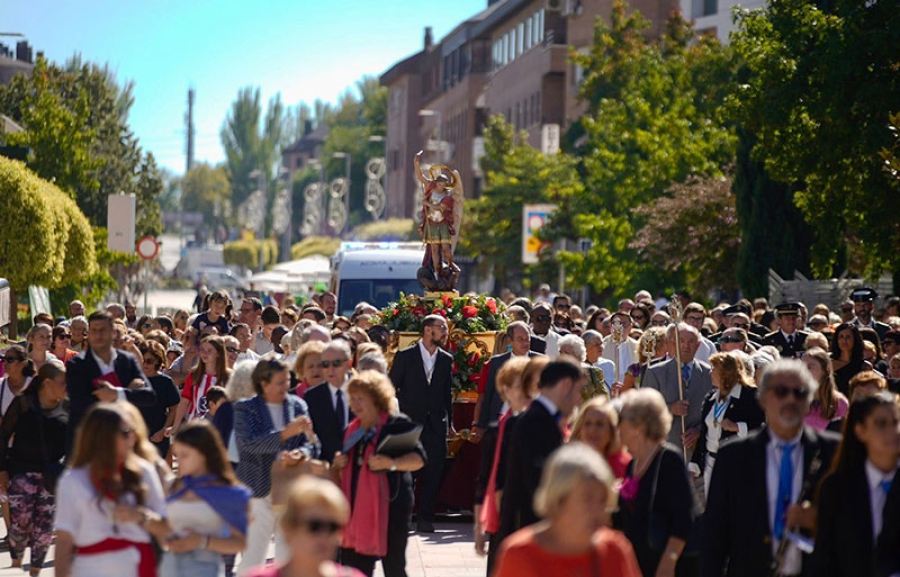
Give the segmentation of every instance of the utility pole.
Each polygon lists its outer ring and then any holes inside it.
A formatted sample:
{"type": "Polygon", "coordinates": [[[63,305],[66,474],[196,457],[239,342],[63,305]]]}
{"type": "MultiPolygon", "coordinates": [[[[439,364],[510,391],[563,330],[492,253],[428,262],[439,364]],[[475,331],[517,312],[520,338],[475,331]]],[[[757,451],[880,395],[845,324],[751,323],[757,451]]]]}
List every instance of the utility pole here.
{"type": "Polygon", "coordinates": [[[195,96],[195,89],[192,85],[188,91],[188,109],[186,117],[186,173],[192,169],[194,162],[195,130],[193,115],[193,111],[195,96]]]}

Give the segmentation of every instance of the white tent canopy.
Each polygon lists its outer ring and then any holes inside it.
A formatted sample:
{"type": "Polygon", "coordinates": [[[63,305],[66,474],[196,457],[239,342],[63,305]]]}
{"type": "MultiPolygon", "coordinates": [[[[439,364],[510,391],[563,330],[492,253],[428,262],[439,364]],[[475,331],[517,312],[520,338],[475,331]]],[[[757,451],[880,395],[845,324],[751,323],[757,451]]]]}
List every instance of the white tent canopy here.
{"type": "Polygon", "coordinates": [[[283,292],[306,291],[319,282],[328,283],[330,276],[330,265],[328,256],[313,255],[303,259],[280,263],[271,270],[255,274],[248,280],[256,290],[283,292]]]}

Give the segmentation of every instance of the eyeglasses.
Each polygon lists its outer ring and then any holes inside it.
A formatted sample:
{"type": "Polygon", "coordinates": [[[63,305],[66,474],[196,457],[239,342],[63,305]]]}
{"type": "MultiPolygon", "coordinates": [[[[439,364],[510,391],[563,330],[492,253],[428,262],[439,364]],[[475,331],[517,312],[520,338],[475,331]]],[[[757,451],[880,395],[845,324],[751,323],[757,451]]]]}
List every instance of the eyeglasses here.
{"type": "Polygon", "coordinates": [[[743,339],[736,337],[729,336],[725,336],[720,339],[720,342],[725,343],[737,343],[744,342],[743,339]]]}
{"type": "Polygon", "coordinates": [[[631,318],[636,321],[641,321],[645,320],[646,317],[643,315],[631,315],[631,318]]]}
{"type": "Polygon", "coordinates": [[[127,437],[134,433],[135,433],[135,429],[132,427],[124,427],[119,430],[119,434],[123,437],[127,437]]]}
{"type": "Polygon", "coordinates": [[[751,326],[748,324],[739,323],[735,323],[731,325],[734,328],[738,328],[747,330],[751,326]]]}
{"type": "Polygon", "coordinates": [[[326,534],[331,535],[343,529],[344,525],[331,520],[311,519],[300,520],[299,525],[304,527],[310,532],[316,534],[326,534]]]}
{"type": "Polygon", "coordinates": [[[4,357],[0,357],[6,363],[20,362],[24,360],[23,358],[19,358],[14,356],[2,356],[4,357]]]}
{"type": "Polygon", "coordinates": [[[686,322],[687,321],[702,323],[705,319],[705,316],[699,315],[689,315],[685,317],[686,322]]]}
{"type": "Polygon", "coordinates": [[[554,308],[559,309],[567,310],[571,308],[571,305],[567,304],[558,304],[554,306],[556,307],[554,308]]]}
{"type": "Polygon", "coordinates": [[[73,335],[65,333],[57,336],[58,339],[71,339],[73,335]]]}
{"type": "Polygon", "coordinates": [[[776,385],[770,388],[771,390],[778,399],[784,399],[788,397],[788,395],[793,394],[795,400],[801,401],[807,398],[809,391],[803,387],[796,388],[783,385],[776,385]]]}
{"type": "Polygon", "coordinates": [[[533,319],[537,322],[548,322],[552,319],[551,318],[550,316],[538,316],[533,319]]]}
{"type": "Polygon", "coordinates": [[[668,325],[668,321],[664,320],[651,320],[649,324],[651,325],[649,326],[660,327],[665,327],[668,325]]]}
{"type": "Polygon", "coordinates": [[[150,329],[152,328],[152,324],[148,323],[144,323],[146,324],[142,325],[142,328],[146,329],[150,329]]]}
{"type": "Polygon", "coordinates": [[[324,360],[320,362],[320,367],[326,369],[330,367],[338,368],[339,367],[346,363],[348,359],[337,359],[330,361],[324,360]]]}
{"type": "Polygon", "coordinates": [[[239,354],[240,353],[240,349],[235,347],[226,347],[226,351],[229,353],[235,354],[239,354]]]}

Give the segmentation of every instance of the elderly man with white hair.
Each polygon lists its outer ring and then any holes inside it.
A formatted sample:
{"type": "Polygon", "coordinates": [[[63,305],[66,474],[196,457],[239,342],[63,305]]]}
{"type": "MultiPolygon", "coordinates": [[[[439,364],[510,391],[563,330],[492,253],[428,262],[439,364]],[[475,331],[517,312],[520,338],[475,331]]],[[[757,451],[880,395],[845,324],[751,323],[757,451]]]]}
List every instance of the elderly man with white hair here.
{"type": "MultiPolygon", "coordinates": [[[[670,411],[676,418],[668,436],[668,443],[691,450],[699,437],[703,402],[706,395],[712,389],[711,370],[710,365],[695,358],[700,345],[700,335],[697,329],[685,323],[679,323],[677,327],[679,342],[681,367],[673,349],[670,353],[672,358],[648,369],[642,380],[642,387],[656,389],[662,394],[670,411]],[[679,392],[679,373],[681,377],[682,388],[679,392]],[[682,432],[681,420],[685,424],[682,432]]],[[[674,339],[670,339],[669,343],[674,349],[674,339]]]]}
{"type": "Polygon", "coordinates": [[[613,361],[603,357],[604,347],[604,339],[602,334],[594,330],[587,330],[581,336],[584,343],[586,354],[586,362],[602,371],[604,379],[609,387],[615,381],[615,365],[613,361]]]}

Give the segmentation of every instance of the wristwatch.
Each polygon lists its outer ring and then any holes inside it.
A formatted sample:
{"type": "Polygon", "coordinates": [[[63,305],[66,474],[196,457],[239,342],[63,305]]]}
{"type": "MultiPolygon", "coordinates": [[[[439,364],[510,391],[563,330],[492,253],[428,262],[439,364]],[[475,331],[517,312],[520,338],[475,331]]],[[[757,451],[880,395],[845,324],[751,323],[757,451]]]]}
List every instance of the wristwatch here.
{"type": "Polygon", "coordinates": [[[396,472],[397,470],[397,468],[396,461],[392,459],[390,468],[390,472],[396,472]]]}

